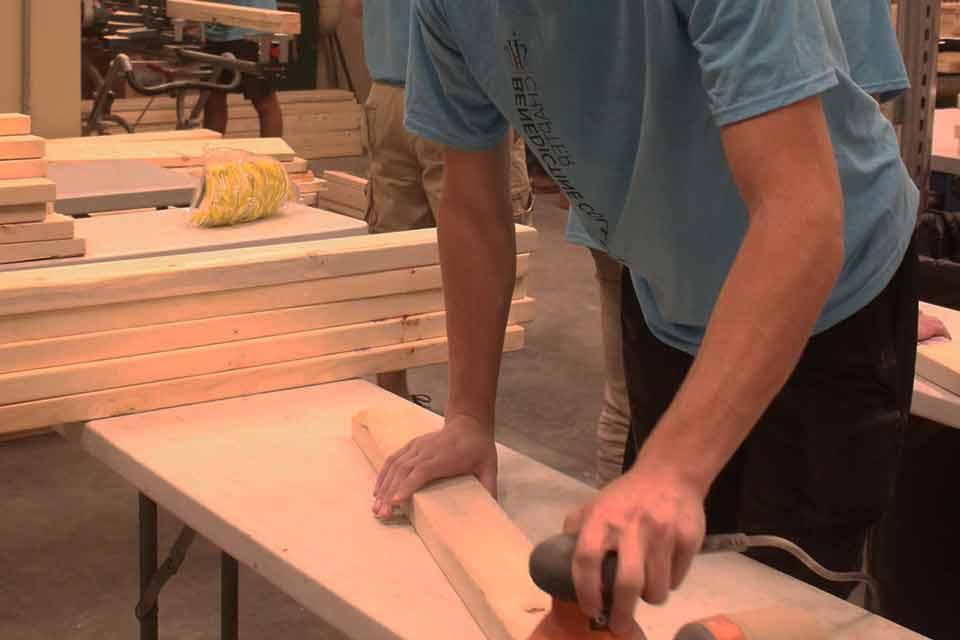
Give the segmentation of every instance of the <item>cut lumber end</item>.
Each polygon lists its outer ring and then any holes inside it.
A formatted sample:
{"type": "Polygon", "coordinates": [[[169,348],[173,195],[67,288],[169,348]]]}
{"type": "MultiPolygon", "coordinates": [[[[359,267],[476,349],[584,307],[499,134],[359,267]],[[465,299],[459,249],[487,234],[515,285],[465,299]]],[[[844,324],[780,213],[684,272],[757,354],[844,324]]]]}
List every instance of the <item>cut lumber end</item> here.
{"type": "Polygon", "coordinates": [[[27,115],[16,113],[0,113],[0,136],[29,135],[31,130],[31,118],[27,115]]]}

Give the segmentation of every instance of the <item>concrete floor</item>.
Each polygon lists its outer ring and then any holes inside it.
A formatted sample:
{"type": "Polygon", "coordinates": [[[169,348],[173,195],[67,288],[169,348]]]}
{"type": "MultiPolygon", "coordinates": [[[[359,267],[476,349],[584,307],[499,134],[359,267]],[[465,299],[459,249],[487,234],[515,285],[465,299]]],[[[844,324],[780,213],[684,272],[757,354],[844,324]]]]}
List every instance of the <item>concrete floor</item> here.
{"type": "MultiPolygon", "coordinates": [[[[133,613],[137,590],[137,497],[131,486],[89,456],[51,435],[0,444],[0,640],[106,640],[137,637],[133,613]]],[[[531,292],[538,298],[538,318],[528,329],[526,350],[505,357],[498,408],[499,440],[577,478],[590,478],[594,452],[593,430],[602,388],[598,295],[593,281],[593,263],[586,251],[569,245],[562,238],[566,215],[553,197],[539,197],[534,221],[541,234],[541,246],[532,263],[531,292]]],[[[194,640],[217,637],[219,583],[217,550],[198,538],[180,572],[165,588],[161,602],[161,637],[194,640]]],[[[241,567],[241,633],[243,638],[308,638],[340,640],[342,636],[259,577],[241,567]]],[[[411,373],[411,390],[432,395],[436,406],[442,410],[445,396],[445,367],[429,367],[411,373]]],[[[177,533],[178,523],[162,512],[160,549],[164,555],[177,533]]]]}

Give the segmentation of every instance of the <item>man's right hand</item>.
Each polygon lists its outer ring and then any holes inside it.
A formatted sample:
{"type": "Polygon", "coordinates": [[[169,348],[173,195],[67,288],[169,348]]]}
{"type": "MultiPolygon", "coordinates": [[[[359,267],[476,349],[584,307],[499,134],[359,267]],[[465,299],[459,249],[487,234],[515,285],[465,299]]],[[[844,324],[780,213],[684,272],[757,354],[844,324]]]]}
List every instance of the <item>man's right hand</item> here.
{"type": "Polygon", "coordinates": [[[474,475],[493,496],[497,496],[497,478],[498,462],[492,427],[467,416],[448,418],[444,428],[437,432],[414,439],[386,460],[378,477],[374,494],[373,512],[379,519],[390,519],[394,508],[409,500],[414,493],[428,483],[435,480],[469,474],[474,475]]]}

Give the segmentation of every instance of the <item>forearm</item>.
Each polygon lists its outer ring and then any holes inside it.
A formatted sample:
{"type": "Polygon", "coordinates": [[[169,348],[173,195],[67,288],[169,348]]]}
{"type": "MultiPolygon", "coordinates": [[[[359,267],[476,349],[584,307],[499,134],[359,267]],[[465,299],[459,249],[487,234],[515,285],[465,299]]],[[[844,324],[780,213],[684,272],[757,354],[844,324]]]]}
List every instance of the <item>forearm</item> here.
{"type": "Polygon", "coordinates": [[[343,0],[343,7],[352,15],[358,17],[362,17],[363,13],[363,4],[362,0],[343,0]]]}
{"type": "Polygon", "coordinates": [[[752,429],[795,368],[820,313],[840,271],[843,262],[842,213],[828,209],[843,206],[829,198],[820,204],[787,200],[768,204],[784,210],[755,215],[710,319],[702,347],[684,383],[640,455],[654,464],[665,463],[705,491],[752,429]]]}
{"type": "MultiPolygon", "coordinates": [[[[516,276],[516,244],[506,177],[506,160],[496,176],[457,170],[449,155],[438,229],[449,342],[448,418],[469,416],[492,429],[497,385],[505,330],[516,276]]],[[[496,152],[506,154],[506,146],[496,152]]]]}

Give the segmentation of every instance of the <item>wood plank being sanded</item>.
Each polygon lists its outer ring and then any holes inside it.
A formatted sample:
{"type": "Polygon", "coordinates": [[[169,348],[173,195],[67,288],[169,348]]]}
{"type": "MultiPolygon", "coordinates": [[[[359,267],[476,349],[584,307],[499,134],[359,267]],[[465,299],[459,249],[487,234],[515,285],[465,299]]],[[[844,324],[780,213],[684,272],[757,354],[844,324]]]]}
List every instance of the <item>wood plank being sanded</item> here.
{"type": "MultiPolygon", "coordinates": [[[[532,545],[475,477],[470,476],[451,479],[432,484],[414,494],[408,513],[411,521],[427,547],[487,637],[493,640],[527,640],[551,605],[548,596],[538,589],[529,576],[528,565],[532,545]]],[[[353,438],[375,469],[379,470],[386,459],[412,439],[439,430],[444,423],[441,416],[428,416],[418,409],[375,408],[360,413],[353,419],[353,438]]]]}
{"type": "Polygon", "coordinates": [[[301,21],[299,13],[230,5],[207,1],[195,0],[167,0],[166,8],[168,17],[207,23],[217,23],[251,29],[272,34],[298,35],[301,31],[301,21]]]}

